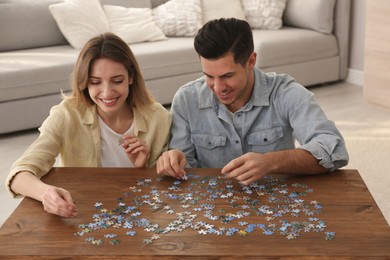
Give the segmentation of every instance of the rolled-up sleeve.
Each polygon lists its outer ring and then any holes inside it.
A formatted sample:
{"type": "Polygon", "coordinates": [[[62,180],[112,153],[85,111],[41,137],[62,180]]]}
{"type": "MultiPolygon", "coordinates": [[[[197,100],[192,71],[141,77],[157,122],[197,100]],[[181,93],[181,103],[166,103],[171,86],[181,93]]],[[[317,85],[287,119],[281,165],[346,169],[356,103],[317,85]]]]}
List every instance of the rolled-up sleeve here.
{"type": "Polygon", "coordinates": [[[292,126],[294,135],[300,146],[299,148],[306,150],[312,154],[315,158],[319,160],[320,165],[332,171],[342,167],[348,164],[349,158],[345,142],[340,132],[333,121],[329,120],[322,109],[316,101],[313,94],[304,88],[295,88],[285,97],[289,96],[289,101],[284,100],[290,105],[286,106],[286,113],[291,126],[292,126]]]}

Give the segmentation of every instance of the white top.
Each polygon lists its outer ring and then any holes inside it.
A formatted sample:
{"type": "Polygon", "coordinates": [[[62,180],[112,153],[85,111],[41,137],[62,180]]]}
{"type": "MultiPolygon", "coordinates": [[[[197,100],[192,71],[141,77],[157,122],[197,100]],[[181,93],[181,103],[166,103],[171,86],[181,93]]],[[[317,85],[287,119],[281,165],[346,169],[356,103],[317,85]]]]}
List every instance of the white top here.
{"type": "Polygon", "coordinates": [[[133,123],[130,127],[124,134],[119,134],[114,131],[99,117],[99,122],[101,134],[101,167],[135,167],[127,156],[124,148],[120,145],[120,141],[123,135],[128,134],[133,134],[133,123]]]}

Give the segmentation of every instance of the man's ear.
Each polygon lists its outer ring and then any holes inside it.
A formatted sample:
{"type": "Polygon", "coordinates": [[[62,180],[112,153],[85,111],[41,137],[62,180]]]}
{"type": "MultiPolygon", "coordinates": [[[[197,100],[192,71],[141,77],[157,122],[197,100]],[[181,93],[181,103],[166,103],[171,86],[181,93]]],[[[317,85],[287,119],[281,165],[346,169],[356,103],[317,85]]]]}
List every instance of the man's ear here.
{"type": "Polygon", "coordinates": [[[248,65],[250,68],[254,68],[256,64],[257,54],[258,53],[254,52],[249,56],[248,61],[248,65]]]}

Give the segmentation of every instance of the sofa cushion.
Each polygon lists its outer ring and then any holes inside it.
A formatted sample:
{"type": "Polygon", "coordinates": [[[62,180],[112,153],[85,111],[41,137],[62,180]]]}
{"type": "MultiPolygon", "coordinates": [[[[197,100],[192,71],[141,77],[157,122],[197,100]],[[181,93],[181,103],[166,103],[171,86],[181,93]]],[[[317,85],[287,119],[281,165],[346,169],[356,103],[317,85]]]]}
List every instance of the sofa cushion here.
{"type": "Polygon", "coordinates": [[[253,29],[270,29],[272,30],[279,29],[282,27],[282,18],[286,3],[287,0],[275,0],[271,1],[267,0],[242,0],[242,4],[244,9],[246,19],[253,29]]]}
{"type": "Polygon", "coordinates": [[[258,55],[258,65],[261,68],[306,62],[307,61],[318,60],[323,58],[336,57],[338,54],[338,45],[336,37],[334,35],[326,34],[310,30],[290,27],[284,27],[279,30],[253,30],[255,49],[258,55]]]}
{"type": "Polygon", "coordinates": [[[110,31],[114,33],[120,37],[129,44],[138,42],[149,41],[165,40],[167,39],[163,32],[158,28],[153,20],[152,12],[150,8],[127,8],[122,6],[110,5],[104,5],[103,8],[108,20],[110,27],[110,31]]]}
{"type": "MultiPolygon", "coordinates": [[[[57,24],[49,10],[48,6],[52,4],[63,2],[65,0],[41,0],[37,1],[23,0],[0,0],[0,25],[8,24],[13,26],[0,26],[0,33],[1,37],[0,46],[0,51],[9,51],[23,49],[36,48],[60,45],[65,45],[69,44],[61,32],[57,24]]],[[[103,4],[118,5],[126,7],[151,8],[151,0],[99,0],[103,4]]]]}
{"type": "Polygon", "coordinates": [[[157,26],[162,29],[162,30],[166,36],[195,36],[198,30],[202,25],[202,10],[200,0],[172,0],[160,5],[153,9],[153,18],[157,26]]]}
{"type": "Polygon", "coordinates": [[[168,1],[170,0],[151,0],[152,9],[153,8],[154,8],[158,6],[167,2],[168,1]]]}
{"type": "Polygon", "coordinates": [[[238,19],[245,20],[245,15],[244,11],[242,7],[241,0],[201,0],[203,12],[203,23],[205,23],[209,21],[209,20],[223,18],[229,18],[234,17],[238,19]]]}
{"type": "Polygon", "coordinates": [[[151,0],[110,0],[100,0],[100,3],[103,5],[114,5],[121,6],[129,8],[131,7],[136,8],[150,8],[152,7],[151,0]]]}
{"type": "Polygon", "coordinates": [[[193,47],[193,38],[187,37],[170,37],[167,41],[152,42],[148,42],[132,44],[131,47],[140,65],[145,80],[162,79],[173,76],[191,74],[195,72],[200,72],[201,68],[198,56],[193,47]]]}
{"type": "Polygon", "coordinates": [[[283,20],[285,25],[294,26],[298,27],[312,29],[324,33],[332,33],[333,29],[334,9],[336,0],[288,0],[284,14],[283,20]],[[304,15],[302,14],[302,10],[304,10],[304,15]]]}
{"type": "Polygon", "coordinates": [[[14,51],[0,53],[0,83],[0,102],[4,101],[19,100],[25,98],[47,95],[55,93],[59,93],[61,88],[65,91],[70,89],[69,81],[71,72],[77,58],[79,51],[74,49],[69,45],[58,46],[14,51]]]}
{"type": "MultiPolygon", "coordinates": [[[[58,46],[15,51],[0,53],[0,96],[0,103],[4,101],[20,100],[26,98],[56,94],[60,93],[60,90],[66,91],[70,90],[70,76],[80,50],[75,49],[68,45],[63,46],[58,46]]],[[[193,38],[183,37],[176,37],[163,41],[136,43],[130,46],[136,57],[140,65],[145,80],[161,79],[179,75],[186,75],[201,71],[198,57],[193,47],[193,38]]]]}
{"type": "Polygon", "coordinates": [[[97,0],[90,0],[86,1],[82,0],[69,0],[64,2],[51,5],[49,5],[49,9],[57,23],[59,28],[72,47],[80,50],[90,38],[105,32],[109,31],[109,24],[100,2],[97,0]]]}
{"type": "Polygon", "coordinates": [[[12,0],[14,1],[0,3],[0,33],[1,37],[0,44],[0,51],[7,51],[19,49],[27,49],[47,46],[62,45],[68,44],[66,40],[60,31],[48,9],[48,5],[60,2],[62,0],[53,0],[24,2],[12,0]]]}

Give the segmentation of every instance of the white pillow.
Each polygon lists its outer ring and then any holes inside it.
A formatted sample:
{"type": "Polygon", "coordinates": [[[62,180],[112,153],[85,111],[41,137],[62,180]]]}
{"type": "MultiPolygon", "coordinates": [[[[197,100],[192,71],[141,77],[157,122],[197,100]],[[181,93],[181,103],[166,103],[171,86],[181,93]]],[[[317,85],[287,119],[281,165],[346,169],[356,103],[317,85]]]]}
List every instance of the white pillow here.
{"type": "Polygon", "coordinates": [[[109,25],[99,0],[65,0],[64,2],[51,5],[49,5],[49,9],[61,31],[64,36],[73,47],[77,49],[81,49],[89,39],[103,33],[109,31],[109,25]]]}
{"type": "Polygon", "coordinates": [[[231,18],[233,17],[238,19],[245,20],[245,14],[241,4],[241,0],[202,0],[203,18],[203,25],[210,20],[222,18],[231,18]]]}
{"type": "Polygon", "coordinates": [[[282,20],[283,12],[285,9],[287,0],[242,0],[242,2],[246,18],[251,27],[255,29],[266,29],[273,30],[280,29],[283,24],[282,20]]]}
{"type": "Polygon", "coordinates": [[[283,19],[285,24],[298,27],[311,29],[315,30],[319,32],[330,34],[333,30],[333,24],[334,14],[335,0],[288,0],[285,11],[283,19]]]}
{"type": "Polygon", "coordinates": [[[108,5],[104,5],[103,8],[108,20],[110,27],[110,31],[114,33],[120,37],[129,44],[138,42],[151,41],[163,40],[167,39],[163,32],[156,26],[153,20],[152,14],[152,10],[148,8],[128,8],[120,6],[108,5]]]}
{"type": "Polygon", "coordinates": [[[153,9],[153,18],[157,26],[162,29],[162,30],[166,36],[195,36],[197,32],[202,25],[202,10],[200,0],[172,0],[160,5],[153,9]]]}

